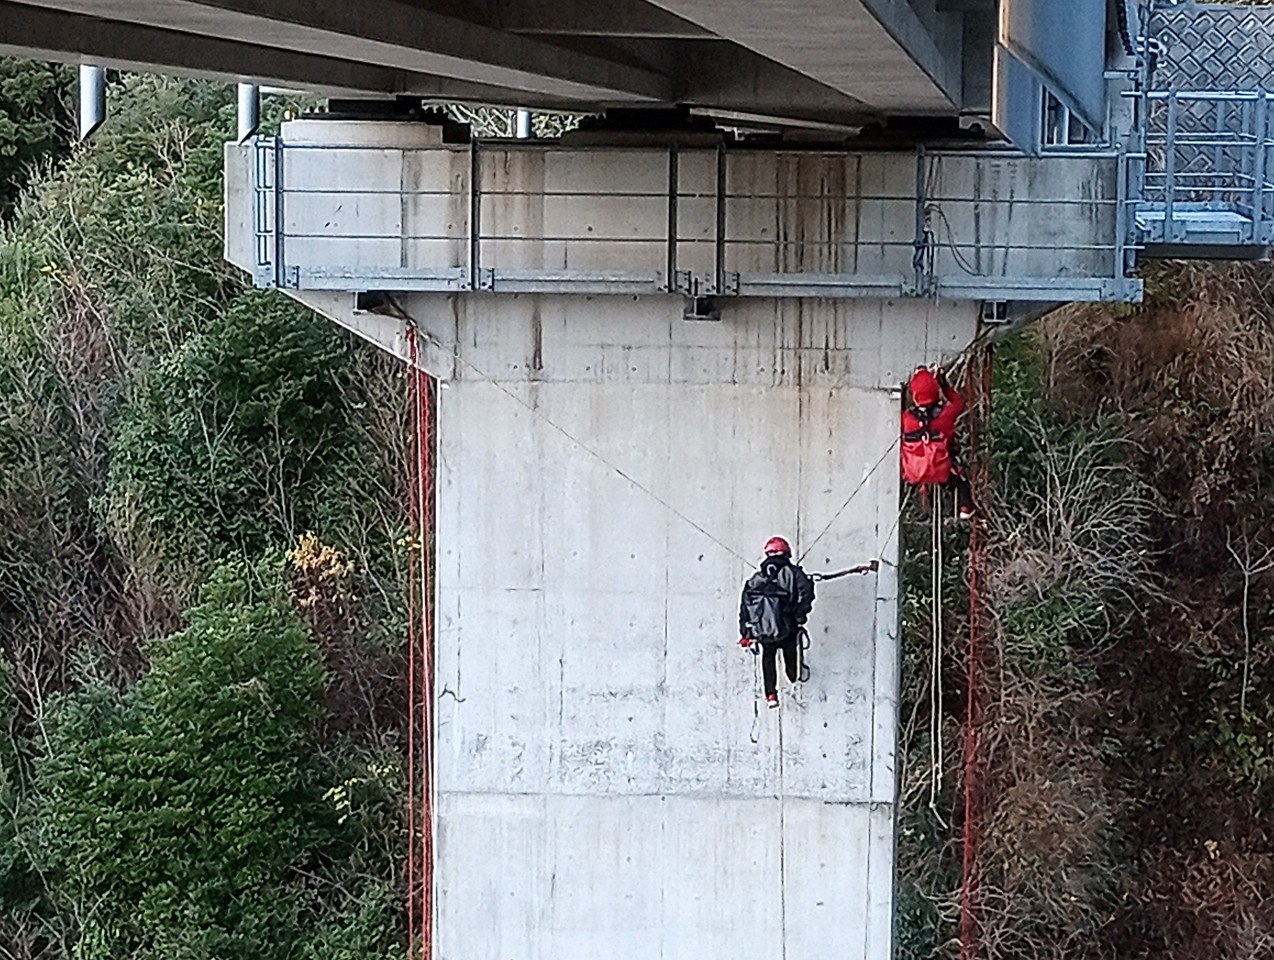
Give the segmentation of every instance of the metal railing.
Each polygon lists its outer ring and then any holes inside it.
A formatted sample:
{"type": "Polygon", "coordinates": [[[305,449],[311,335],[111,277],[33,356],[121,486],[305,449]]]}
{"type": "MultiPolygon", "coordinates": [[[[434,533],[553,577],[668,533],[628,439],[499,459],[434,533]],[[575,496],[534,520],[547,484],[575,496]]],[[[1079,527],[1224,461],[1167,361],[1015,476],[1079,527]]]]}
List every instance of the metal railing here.
{"type": "Polygon", "coordinates": [[[1146,243],[1209,243],[1267,245],[1274,240],[1274,184],[1271,180],[1271,94],[1263,92],[1188,91],[1170,90],[1139,92],[1142,131],[1140,148],[1130,153],[1132,197],[1138,223],[1146,243]]]}
{"type": "Polygon", "coordinates": [[[300,289],[466,291],[549,293],[676,293],[688,296],[892,297],[923,296],[956,299],[1117,300],[1136,298],[1140,285],[1127,278],[1126,167],[1116,153],[1090,153],[1072,160],[1032,160],[1004,151],[944,151],[897,155],[676,148],[579,148],[523,141],[385,150],[359,146],[291,144],[276,138],[258,138],[254,145],[252,218],[255,243],[255,281],[262,286],[300,289]],[[508,171],[543,170],[551,151],[581,156],[606,150],[633,177],[598,190],[566,180],[532,183],[508,171]],[[1074,170],[1096,186],[1038,195],[984,186],[1011,181],[1018,164],[1087,164],[1074,170]],[[400,172],[383,182],[358,174],[363,160],[373,172],[390,152],[400,172]],[[773,189],[740,189],[733,185],[768,182],[773,189]],[[863,187],[866,169],[884,187],[863,187]],[[765,165],[766,177],[748,175],[755,164],[765,165]]]}

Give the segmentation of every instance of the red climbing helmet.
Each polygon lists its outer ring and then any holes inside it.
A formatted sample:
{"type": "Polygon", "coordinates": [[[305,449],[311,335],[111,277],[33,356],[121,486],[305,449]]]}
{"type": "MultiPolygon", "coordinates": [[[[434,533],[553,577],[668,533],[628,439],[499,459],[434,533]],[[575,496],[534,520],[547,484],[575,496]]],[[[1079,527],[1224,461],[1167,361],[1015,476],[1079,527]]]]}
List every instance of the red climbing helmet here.
{"type": "Polygon", "coordinates": [[[791,548],[787,540],[781,537],[776,536],[769,539],[766,543],[764,549],[765,556],[769,556],[778,554],[791,555],[791,548]]]}
{"type": "Polygon", "coordinates": [[[917,369],[910,380],[909,389],[914,403],[918,406],[925,407],[933,405],[939,401],[941,393],[939,383],[931,371],[922,367],[917,369]]]}

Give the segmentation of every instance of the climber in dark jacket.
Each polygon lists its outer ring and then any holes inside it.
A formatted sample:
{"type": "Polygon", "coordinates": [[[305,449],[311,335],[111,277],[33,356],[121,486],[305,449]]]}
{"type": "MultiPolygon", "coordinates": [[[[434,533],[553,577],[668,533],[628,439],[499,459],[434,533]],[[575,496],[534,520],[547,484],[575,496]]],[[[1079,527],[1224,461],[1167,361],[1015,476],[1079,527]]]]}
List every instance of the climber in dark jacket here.
{"type": "Polygon", "coordinates": [[[776,655],[782,650],[786,675],[794,683],[801,679],[800,648],[800,632],[811,610],[814,599],[814,581],[792,560],[790,544],[782,537],[773,537],[765,545],[765,558],[759,570],[744,584],[740,607],[740,647],[749,648],[754,642],[760,645],[766,698],[769,708],[778,707],[776,655]]]}

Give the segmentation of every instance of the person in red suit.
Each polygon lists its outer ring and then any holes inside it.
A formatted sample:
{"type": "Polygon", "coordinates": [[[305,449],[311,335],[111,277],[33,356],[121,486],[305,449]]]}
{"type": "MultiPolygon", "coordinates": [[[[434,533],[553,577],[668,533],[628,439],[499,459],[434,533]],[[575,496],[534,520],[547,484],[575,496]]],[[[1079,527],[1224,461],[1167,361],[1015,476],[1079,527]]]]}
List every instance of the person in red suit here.
{"type": "Polygon", "coordinates": [[[918,367],[909,383],[911,403],[902,413],[901,467],[904,479],[911,484],[940,486],[955,490],[960,519],[970,519],[977,514],[966,469],[959,461],[957,445],[954,440],[957,421],[965,407],[964,399],[950,384],[941,368],[933,372],[924,367],[918,367]]]}

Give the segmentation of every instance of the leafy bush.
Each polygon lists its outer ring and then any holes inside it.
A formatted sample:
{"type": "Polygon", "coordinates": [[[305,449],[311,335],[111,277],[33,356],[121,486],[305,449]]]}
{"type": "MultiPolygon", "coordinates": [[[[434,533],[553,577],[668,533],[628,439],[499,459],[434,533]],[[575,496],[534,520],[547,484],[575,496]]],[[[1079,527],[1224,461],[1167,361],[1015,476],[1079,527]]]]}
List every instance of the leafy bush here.
{"type": "Polygon", "coordinates": [[[64,66],[0,57],[0,220],[8,216],[19,193],[37,167],[50,165],[63,159],[70,151],[71,119],[67,104],[73,81],[72,70],[64,66]]]}
{"type": "Polygon", "coordinates": [[[322,798],[322,778],[307,748],[307,727],[318,715],[325,678],[317,653],[280,583],[260,585],[246,571],[225,569],[213,576],[184,631],[150,645],[151,670],[125,695],[98,685],[71,695],[56,716],[40,778],[47,805],[48,866],[57,872],[57,894],[82,924],[80,955],[87,958],[199,956],[281,958],[290,956],[311,899],[300,878],[335,841],[336,820],[322,798]]]}
{"type": "Polygon", "coordinates": [[[402,917],[388,906],[401,897],[400,661],[404,504],[404,384],[396,363],[278,295],[257,291],[221,259],[221,143],[234,129],[234,91],[215,84],[126,76],[114,84],[111,123],[55,166],[41,163],[0,234],[0,642],[10,666],[16,762],[0,761],[0,955],[22,958],[101,957],[337,956],[339,949],[389,957],[401,935],[402,917]],[[308,530],[341,551],[340,619],[295,615],[300,583],[259,558],[276,557],[308,530]],[[39,778],[27,775],[35,753],[44,755],[39,778]],[[345,808],[328,791],[350,784],[345,808]]]}
{"type": "Polygon", "coordinates": [[[324,501],[335,493],[326,475],[334,462],[339,463],[350,440],[340,380],[349,370],[348,351],[323,327],[284,302],[247,296],[235,299],[176,350],[158,359],[134,402],[123,409],[109,444],[110,470],[104,497],[112,524],[122,538],[142,534],[163,561],[197,565],[209,558],[256,554],[318,525],[324,501]],[[138,504],[144,512],[143,526],[135,520],[138,504]]]}

